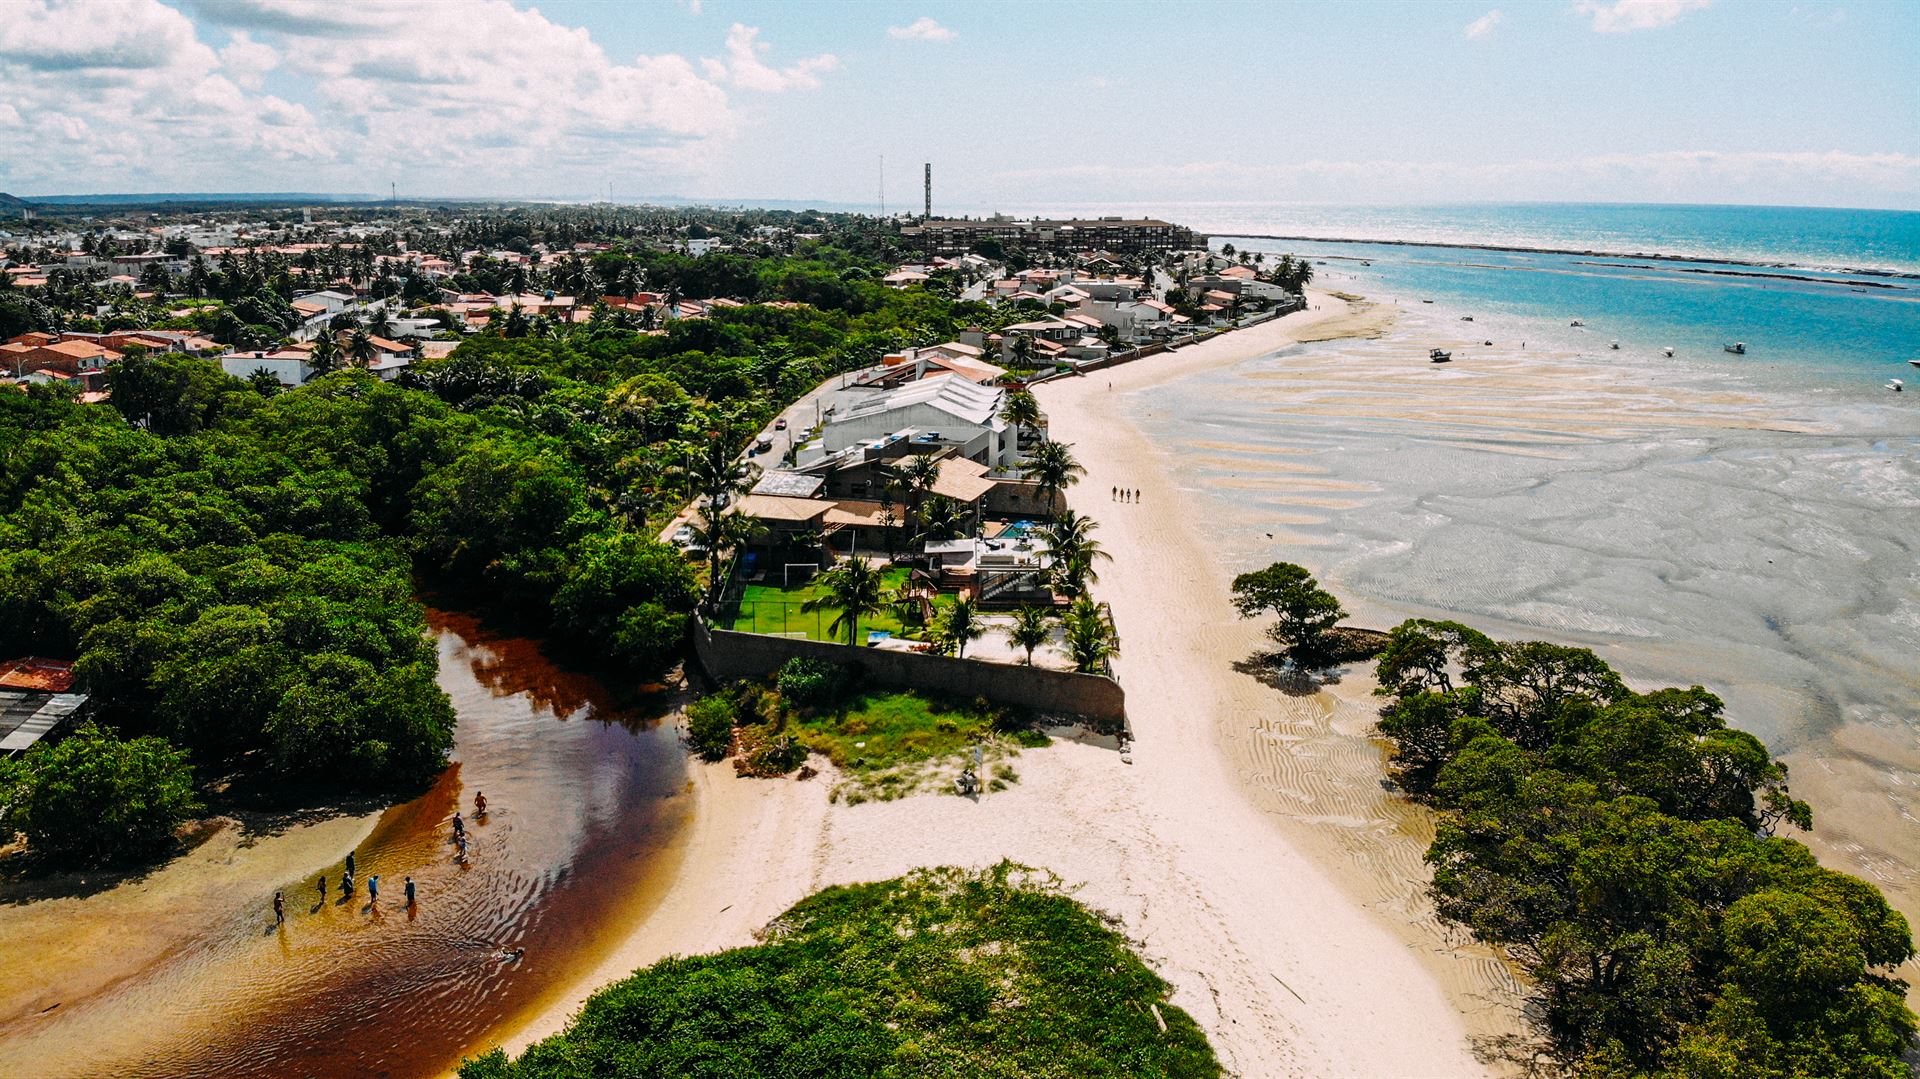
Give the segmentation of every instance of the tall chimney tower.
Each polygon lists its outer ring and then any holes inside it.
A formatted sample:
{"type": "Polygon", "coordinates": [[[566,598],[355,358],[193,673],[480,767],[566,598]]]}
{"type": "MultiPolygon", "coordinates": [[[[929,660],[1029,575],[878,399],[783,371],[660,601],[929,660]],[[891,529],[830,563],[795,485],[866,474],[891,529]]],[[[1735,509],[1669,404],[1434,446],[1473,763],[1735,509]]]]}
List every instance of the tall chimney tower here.
{"type": "Polygon", "coordinates": [[[923,220],[931,221],[931,199],[932,193],[931,162],[924,164],[924,174],[925,196],[923,220]]]}

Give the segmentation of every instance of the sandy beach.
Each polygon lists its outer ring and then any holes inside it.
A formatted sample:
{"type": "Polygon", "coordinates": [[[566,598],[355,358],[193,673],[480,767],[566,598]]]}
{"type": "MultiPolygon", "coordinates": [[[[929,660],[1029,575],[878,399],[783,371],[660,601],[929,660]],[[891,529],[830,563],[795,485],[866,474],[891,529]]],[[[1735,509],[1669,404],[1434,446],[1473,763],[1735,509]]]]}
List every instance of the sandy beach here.
{"type": "Polygon", "coordinates": [[[561,1002],[536,1015],[505,1041],[511,1052],[559,1030],[589,992],[659,958],[748,944],[758,928],[803,896],[830,884],[885,878],[925,864],[985,865],[1006,858],[1051,870],[1083,901],[1112,915],[1204,1027],[1228,1069],[1243,1076],[1463,1076],[1488,1074],[1472,1043],[1516,1029],[1504,968],[1482,949],[1462,948],[1422,912],[1419,819],[1378,792],[1378,759],[1339,761],[1343,774],[1314,779],[1315,766],[1281,768],[1308,783],[1350,784],[1354,769],[1372,768],[1375,813],[1333,841],[1257,802],[1258,785],[1274,771],[1273,737],[1291,727],[1356,727],[1345,736],[1363,746],[1371,712],[1364,685],[1292,697],[1235,668],[1265,643],[1258,624],[1236,619],[1227,603],[1229,575],[1184,521],[1189,514],[1138,430],[1116,419],[1109,394],[1271,351],[1306,335],[1373,333],[1386,313],[1317,294],[1313,309],[1174,354],[1040,387],[1054,437],[1072,444],[1089,472],[1069,501],[1101,521],[1100,538],[1114,557],[1094,591],[1113,606],[1125,649],[1117,666],[1136,738],[1129,765],[1111,746],[1067,737],[1015,760],[1021,781],[976,803],[949,796],[847,806],[827,803],[830,774],[808,782],[737,780],[728,765],[698,766],[691,784],[696,809],[663,904],[561,1002]],[[1137,506],[1099,497],[1118,484],[1143,490],[1137,506]]]}

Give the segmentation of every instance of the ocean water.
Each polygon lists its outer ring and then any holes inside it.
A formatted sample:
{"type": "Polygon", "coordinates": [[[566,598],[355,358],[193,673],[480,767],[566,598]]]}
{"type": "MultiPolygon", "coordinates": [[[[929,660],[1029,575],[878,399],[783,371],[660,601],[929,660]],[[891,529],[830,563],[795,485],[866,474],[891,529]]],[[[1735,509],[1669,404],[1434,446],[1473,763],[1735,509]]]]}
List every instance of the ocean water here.
{"type": "MultiPolygon", "coordinates": [[[[1554,249],[1738,260],[1758,264],[1837,270],[1863,269],[1920,274],[1920,212],[1799,207],[1558,203],[1350,206],[1262,201],[1235,202],[1036,205],[1019,209],[1027,214],[1156,216],[1219,236],[1257,234],[1325,239],[1356,239],[1554,249]]],[[[955,212],[992,213],[996,208],[970,207],[955,212]]]]}
{"type": "Polygon", "coordinates": [[[1920,357],[1920,280],[1766,268],[1747,265],[1393,245],[1290,242],[1221,235],[1215,244],[1312,258],[1320,285],[1410,303],[1430,300],[1441,308],[1473,316],[1480,330],[1582,352],[1610,352],[1614,342],[1636,357],[1660,357],[1668,346],[1675,350],[1674,370],[1695,374],[1715,372],[1777,385],[1845,392],[1880,393],[1888,379],[1920,374],[1904,361],[1920,357]],[[1746,355],[1729,355],[1724,345],[1744,342],[1746,355]]]}
{"type": "Polygon", "coordinates": [[[1302,562],[1332,585],[1363,624],[1388,625],[1404,617],[1455,617],[1507,638],[1535,637],[1594,647],[1639,686],[1703,684],[1727,699],[1731,721],[1761,736],[1792,765],[1794,789],[1816,807],[1811,845],[1830,863],[1878,882],[1910,917],[1920,916],[1920,505],[1920,372],[1904,362],[1920,355],[1920,282],[1877,277],[1888,289],[1845,283],[1846,275],[1807,273],[1808,282],[1756,276],[1767,268],[1397,245],[1306,244],[1217,236],[1242,248],[1313,256],[1321,284],[1365,297],[1395,316],[1384,336],[1299,345],[1123,396],[1121,406],[1162,448],[1209,536],[1235,571],[1279,560],[1302,562]],[[1451,348],[1452,364],[1427,364],[1428,347],[1451,348]],[[1746,341],[1745,357],[1720,351],[1727,340],[1746,341]],[[1887,379],[1904,378],[1909,392],[1889,393],[1887,379]]]}

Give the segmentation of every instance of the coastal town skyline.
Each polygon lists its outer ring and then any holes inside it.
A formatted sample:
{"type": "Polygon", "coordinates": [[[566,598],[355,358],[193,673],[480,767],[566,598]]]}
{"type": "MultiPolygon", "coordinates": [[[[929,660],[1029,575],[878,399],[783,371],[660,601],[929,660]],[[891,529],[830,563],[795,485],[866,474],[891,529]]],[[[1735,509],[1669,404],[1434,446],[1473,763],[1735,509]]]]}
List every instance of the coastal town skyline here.
{"type": "Polygon", "coordinates": [[[335,192],[376,196],[738,201],[813,200],[844,206],[919,207],[922,163],[934,162],[937,201],[965,210],[1107,200],[1360,202],[1557,201],[1742,203],[1920,209],[1920,105],[1896,87],[1920,37],[1908,6],[1893,4],[1746,5],[1667,0],[1568,3],[1213,7],[1194,19],[1173,8],[1115,5],[1086,21],[1063,9],[1021,8],[1016,34],[999,11],[952,5],[819,7],[689,2],[630,10],[590,4],[474,2],[430,20],[406,4],[29,0],[0,29],[0,187],[17,196],[127,192],[335,192]],[[1167,57],[1161,44],[1186,33],[1206,51],[1167,57]]]}

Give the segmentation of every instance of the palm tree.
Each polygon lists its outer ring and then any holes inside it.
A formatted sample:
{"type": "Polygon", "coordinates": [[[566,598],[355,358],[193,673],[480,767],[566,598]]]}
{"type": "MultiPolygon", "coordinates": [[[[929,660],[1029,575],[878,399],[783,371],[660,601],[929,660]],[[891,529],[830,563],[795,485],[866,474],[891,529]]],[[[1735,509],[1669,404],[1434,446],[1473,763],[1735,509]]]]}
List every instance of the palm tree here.
{"type": "Polygon", "coordinates": [[[689,478],[697,494],[706,499],[708,513],[723,508],[726,501],[751,489],[761,474],[759,466],[731,456],[724,438],[717,433],[709,437],[702,455],[694,460],[688,470],[689,478]]]}
{"type": "Polygon", "coordinates": [[[910,529],[916,533],[920,531],[923,506],[939,477],[941,469],[940,463],[932,454],[912,455],[896,467],[896,472],[904,486],[908,497],[907,518],[910,529]]]}
{"type": "Polygon", "coordinates": [[[961,594],[944,613],[941,619],[941,630],[945,639],[957,647],[957,658],[964,658],[965,648],[969,642],[984,635],[986,628],[980,618],[976,602],[973,598],[961,594]]]}
{"type": "Polygon", "coordinates": [[[368,332],[376,336],[391,338],[393,332],[391,317],[386,307],[382,306],[374,310],[373,314],[367,317],[363,324],[368,332]]]}
{"type": "Polygon", "coordinates": [[[329,329],[321,333],[314,339],[309,361],[316,374],[325,374],[339,368],[341,356],[338,341],[329,329]]]}
{"type": "Polygon", "coordinates": [[[731,574],[733,557],[738,550],[756,539],[766,531],[766,527],[760,520],[737,513],[722,513],[701,517],[702,523],[695,528],[695,534],[708,552],[709,579],[706,603],[710,612],[716,606],[731,574]]]}
{"type": "Polygon", "coordinates": [[[923,506],[922,512],[924,519],[924,536],[930,540],[947,540],[959,537],[967,528],[971,514],[968,507],[954,499],[936,495],[927,499],[923,506]]]}
{"type": "Polygon", "coordinates": [[[1025,663],[1031,667],[1034,650],[1049,640],[1052,632],[1052,618],[1050,610],[1035,606],[1024,606],[1013,612],[1013,624],[1006,630],[1012,645],[1025,649],[1025,663]]]}
{"type": "Polygon", "coordinates": [[[1055,587],[1065,595],[1077,597],[1083,593],[1087,584],[1099,578],[1093,564],[1101,560],[1111,561],[1111,557],[1091,535],[1098,524],[1092,519],[1067,508],[1056,519],[1041,527],[1038,532],[1047,543],[1051,557],[1055,587]]]}
{"type": "Polygon", "coordinates": [[[1045,435],[1040,429],[1044,416],[1033,394],[1026,390],[1015,390],[1006,394],[1000,413],[1000,419],[1016,429],[1016,439],[1021,430],[1032,431],[1044,441],[1045,435]]]}
{"type": "Polygon", "coordinates": [[[1120,652],[1119,641],[1109,612],[1104,604],[1096,604],[1088,597],[1082,596],[1074,602],[1062,619],[1068,653],[1080,673],[1107,673],[1110,669],[1110,661],[1120,652]]]}
{"type": "Polygon", "coordinates": [[[1029,453],[1025,466],[1026,474],[1037,482],[1043,504],[1046,508],[1049,516],[1053,516],[1054,508],[1065,489],[1077,483],[1085,471],[1071,452],[1069,444],[1045,440],[1029,453]]]}
{"type": "Polygon", "coordinates": [[[849,647],[857,642],[860,617],[880,612],[887,601],[882,575],[866,558],[850,558],[821,574],[817,580],[824,588],[823,592],[803,602],[801,608],[804,613],[830,608],[840,612],[829,625],[829,634],[835,634],[844,624],[849,647]]]}
{"type": "Polygon", "coordinates": [[[368,367],[378,355],[378,350],[367,331],[363,328],[354,330],[345,348],[345,356],[356,365],[362,367],[368,367]]]}

